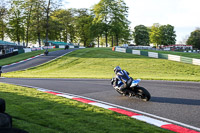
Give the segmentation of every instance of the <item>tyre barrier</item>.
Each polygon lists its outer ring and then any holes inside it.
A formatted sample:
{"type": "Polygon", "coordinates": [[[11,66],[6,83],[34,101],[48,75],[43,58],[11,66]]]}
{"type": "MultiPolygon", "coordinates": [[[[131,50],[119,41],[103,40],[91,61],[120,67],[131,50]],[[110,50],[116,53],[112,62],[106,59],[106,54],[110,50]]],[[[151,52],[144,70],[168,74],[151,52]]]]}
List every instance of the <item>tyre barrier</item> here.
{"type": "Polygon", "coordinates": [[[0,98],[0,133],[27,133],[29,132],[20,129],[14,128],[12,128],[12,116],[8,115],[10,114],[5,113],[6,108],[6,104],[4,99],[0,98]]]}
{"type": "Polygon", "coordinates": [[[29,133],[27,131],[16,128],[0,128],[0,133],[29,133]]]}
{"type": "Polygon", "coordinates": [[[12,126],[12,117],[9,115],[5,113],[0,113],[0,128],[11,128],[12,126]]]}
{"type": "Polygon", "coordinates": [[[5,100],[0,98],[0,113],[4,113],[5,111],[6,106],[5,105],[5,100]]]}
{"type": "Polygon", "coordinates": [[[5,115],[6,115],[9,120],[10,127],[12,127],[12,116],[7,113],[2,113],[5,115]]]}

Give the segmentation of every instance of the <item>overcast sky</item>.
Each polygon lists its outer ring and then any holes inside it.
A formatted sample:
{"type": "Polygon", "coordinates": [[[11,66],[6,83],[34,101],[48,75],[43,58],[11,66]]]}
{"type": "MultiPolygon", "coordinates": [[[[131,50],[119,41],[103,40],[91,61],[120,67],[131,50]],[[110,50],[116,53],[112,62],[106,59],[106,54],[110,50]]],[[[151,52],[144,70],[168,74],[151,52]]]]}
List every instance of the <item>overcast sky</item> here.
{"type": "MultiPolygon", "coordinates": [[[[131,29],[134,29],[135,26],[138,25],[142,24],[146,26],[151,26],[155,23],[158,23],[162,25],[169,24],[175,27],[177,43],[181,41],[193,31],[197,28],[195,27],[200,27],[200,11],[199,7],[200,3],[200,0],[124,0],[126,4],[129,8],[129,21],[131,21],[131,29]]],[[[63,0],[65,3],[65,8],[89,8],[98,3],[101,0],[63,0]]]]}

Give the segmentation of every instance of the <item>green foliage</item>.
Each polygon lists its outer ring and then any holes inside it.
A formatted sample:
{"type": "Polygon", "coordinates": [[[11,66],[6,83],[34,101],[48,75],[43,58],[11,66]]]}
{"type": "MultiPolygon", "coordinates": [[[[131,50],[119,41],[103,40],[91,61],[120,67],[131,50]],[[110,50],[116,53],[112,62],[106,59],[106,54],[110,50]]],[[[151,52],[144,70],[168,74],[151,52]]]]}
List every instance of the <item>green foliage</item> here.
{"type": "Polygon", "coordinates": [[[22,7],[23,1],[21,0],[17,0],[19,1],[12,0],[11,3],[11,7],[9,11],[9,15],[8,30],[7,32],[8,36],[12,39],[10,40],[17,41],[19,45],[21,41],[24,37],[24,28],[23,23],[24,25],[23,21],[24,17],[22,13],[23,13],[22,7]]]}
{"type": "Polygon", "coordinates": [[[160,26],[161,38],[161,45],[172,45],[176,43],[176,38],[175,40],[176,36],[174,29],[174,26],[172,26],[168,24],[166,25],[164,25],[160,26]]]}
{"type": "Polygon", "coordinates": [[[3,2],[5,1],[1,1],[0,4],[0,36],[1,40],[4,40],[5,34],[7,29],[6,20],[7,14],[8,12],[6,7],[6,3],[3,2]]]}
{"type": "MultiPolygon", "coordinates": [[[[84,9],[63,9],[59,8],[60,0],[10,0],[10,5],[5,8],[2,6],[0,6],[0,13],[3,14],[3,9],[7,9],[9,6],[9,15],[8,20],[4,20],[0,18],[0,34],[3,41],[5,32],[12,41],[17,41],[19,45],[22,41],[27,47],[29,42],[35,43],[38,42],[40,47],[43,44],[41,43],[50,40],[61,41],[75,43],[83,43],[85,47],[95,43],[94,42],[96,37],[99,45],[101,40],[106,40],[106,46],[108,46],[108,41],[112,41],[112,45],[117,45],[120,43],[127,43],[130,39],[130,30],[129,25],[130,23],[127,18],[128,16],[128,8],[123,0],[102,0],[94,6],[92,10],[84,9]]],[[[45,45],[49,45],[46,42],[45,45]]]]}
{"type": "Polygon", "coordinates": [[[189,45],[191,45],[195,48],[196,48],[200,49],[200,30],[198,29],[194,30],[196,31],[191,32],[191,34],[186,43],[189,45]]]}
{"type": "Polygon", "coordinates": [[[65,9],[59,9],[55,11],[54,11],[52,15],[51,14],[52,21],[55,21],[59,24],[57,25],[56,26],[55,31],[57,31],[57,36],[59,37],[55,39],[58,40],[66,42],[72,42],[72,44],[75,40],[76,36],[75,37],[76,30],[75,25],[76,27],[75,23],[75,19],[74,14],[75,16],[75,10],[71,9],[63,10],[65,9]]]}
{"type": "Polygon", "coordinates": [[[91,44],[93,40],[93,36],[90,34],[92,33],[91,30],[92,26],[93,16],[92,16],[89,14],[87,9],[79,9],[78,11],[77,9],[76,24],[77,30],[77,34],[80,39],[80,42],[83,42],[84,46],[90,46],[90,44],[91,44]]]}
{"type": "Polygon", "coordinates": [[[156,23],[152,25],[154,26],[151,27],[150,36],[150,42],[157,46],[158,45],[162,44],[161,43],[161,33],[159,29],[160,25],[161,24],[156,23]]]}
{"type": "Polygon", "coordinates": [[[36,40],[39,44],[40,47],[42,43],[41,44],[41,40],[45,38],[45,34],[44,19],[45,21],[44,14],[44,10],[43,5],[42,7],[44,1],[38,0],[37,0],[32,4],[34,4],[33,7],[31,14],[31,24],[30,31],[32,31],[31,34],[31,38],[32,36],[31,40],[34,42],[36,42],[36,40]]]}
{"type": "Polygon", "coordinates": [[[149,36],[149,31],[147,27],[143,25],[139,25],[135,27],[134,30],[133,36],[134,36],[135,41],[136,45],[142,45],[146,46],[149,45],[150,41],[149,36]]]}
{"type": "MultiPolygon", "coordinates": [[[[129,23],[131,23],[127,20],[128,14],[128,8],[123,0],[102,0],[97,4],[95,5],[93,10],[95,15],[94,21],[97,25],[101,24],[103,28],[103,33],[105,35],[106,41],[106,45],[107,47],[107,43],[108,35],[115,36],[116,40],[116,45],[118,45],[120,39],[122,41],[126,41],[129,39],[130,35],[129,23]]],[[[102,31],[99,31],[99,32],[101,35],[102,31]]]]}
{"type": "Polygon", "coordinates": [[[169,25],[161,25],[157,23],[155,23],[151,28],[150,35],[150,39],[151,43],[152,43],[157,46],[160,45],[168,45],[175,44],[176,40],[175,38],[176,36],[174,29],[174,27],[168,24],[169,25]]]}
{"type": "MultiPolygon", "coordinates": [[[[49,40],[60,41],[75,43],[81,43],[85,46],[89,46],[90,44],[94,44],[94,40],[98,42],[98,46],[104,43],[100,40],[105,40],[106,47],[110,44],[118,46],[119,44],[128,43],[132,39],[130,27],[129,28],[130,23],[128,20],[128,8],[123,0],[102,0],[91,9],[63,9],[59,8],[60,2],[62,0],[10,0],[9,6],[5,7],[0,5],[0,35],[3,41],[5,30],[7,35],[12,41],[16,41],[19,43],[24,42],[27,46],[29,42],[36,43],[38,40],[39,46],[41,46],[41,42],[45,42],[49,40]],[[5,21],[6,16],[5,9],[8,9],[9,13],[8,19],[5,21]]],[[[174,44],[176,35],[175,34],[174,27],[170,25],[163,25],[155,24],[151,27],[151,31],[149,37],[151,42],[157,45],[167,45],[174,44]]],[[[142,32],[143,30],[135,29],[136,32],[134,36],[135,38],[135,42],[139,45],[149,45],[148,33],[144,27],[144,33],[142,32]]]]}

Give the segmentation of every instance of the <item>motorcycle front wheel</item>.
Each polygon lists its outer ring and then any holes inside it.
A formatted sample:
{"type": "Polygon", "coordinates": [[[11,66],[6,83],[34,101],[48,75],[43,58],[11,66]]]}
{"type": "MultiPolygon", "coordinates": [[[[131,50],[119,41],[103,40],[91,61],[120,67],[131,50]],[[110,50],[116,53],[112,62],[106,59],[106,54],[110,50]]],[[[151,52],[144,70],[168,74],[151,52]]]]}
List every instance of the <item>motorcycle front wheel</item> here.
{"type": "Polygon", "coordinates": [[[117,92],[121,95],[123,95],[123,93],[116,89],[117,92]]]}
{"type": "Polygon", "coordinates": [[[150,93],[144,88],[139,86],[137,88],[136,86],[137,93],[136,91],[136,96],[143,100],[144,101],[149,101],[151,97],[150,93]]]}

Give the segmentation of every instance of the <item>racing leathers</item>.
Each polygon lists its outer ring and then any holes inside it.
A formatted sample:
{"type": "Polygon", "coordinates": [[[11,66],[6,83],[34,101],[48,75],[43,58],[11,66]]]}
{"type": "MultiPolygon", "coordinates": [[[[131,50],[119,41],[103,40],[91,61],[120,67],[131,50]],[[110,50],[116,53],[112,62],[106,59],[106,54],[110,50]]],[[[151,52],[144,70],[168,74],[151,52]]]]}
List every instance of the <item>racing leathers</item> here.
{"type": "Polygon", "coordinates": [[[125,92],[125,90],[129,88],[132,82],[132,78],[130,76],[129,78],[129,73],[127,71],[123,70],[119,71],[116,73],[115,81],[114,79],[113,85],[115,89],[117,89],[123,93],[125,92]]]}

